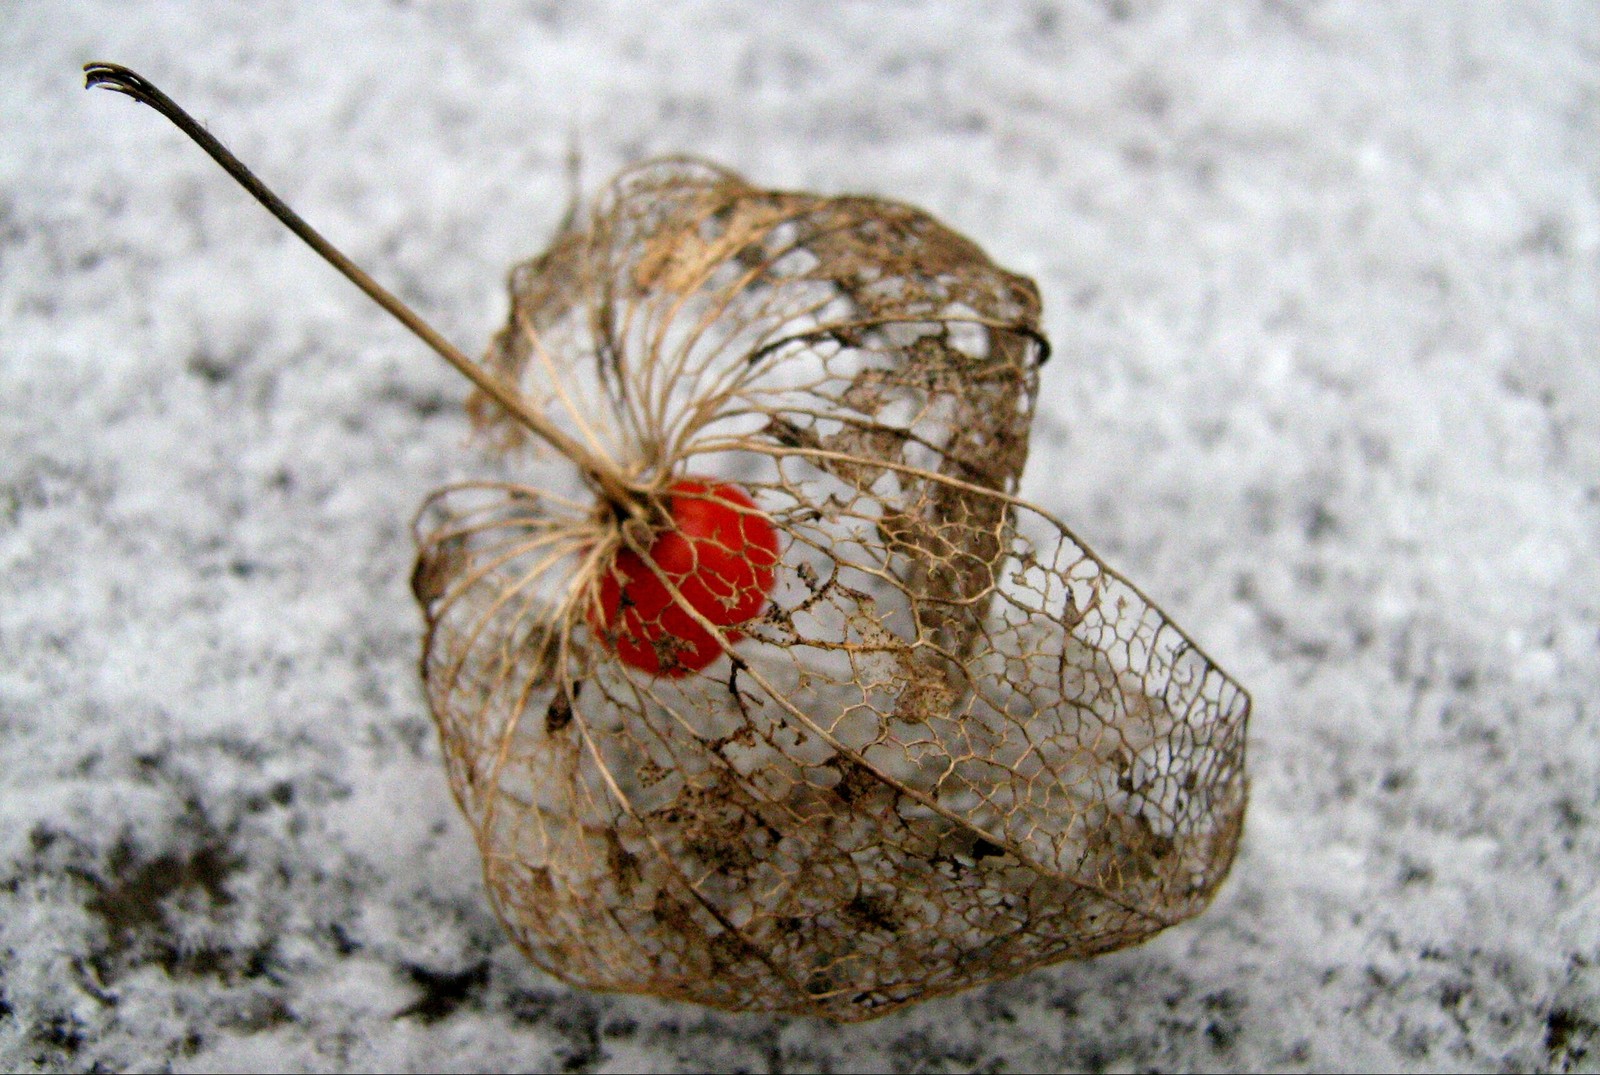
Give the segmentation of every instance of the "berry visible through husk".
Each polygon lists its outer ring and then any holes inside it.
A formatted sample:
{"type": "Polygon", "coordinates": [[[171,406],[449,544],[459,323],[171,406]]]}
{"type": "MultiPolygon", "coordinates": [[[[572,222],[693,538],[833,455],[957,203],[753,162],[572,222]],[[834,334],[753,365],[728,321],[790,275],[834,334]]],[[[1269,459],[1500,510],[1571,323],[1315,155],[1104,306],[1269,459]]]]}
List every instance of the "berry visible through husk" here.
{"type": "Polygon", "coordinates": [[[677,678],[706,667],[742,636],[737,627],[759,615],[774,584],[779,541],[773,524],[737,485],[681,478],[668,489],[666,507],[671,523],[654,537],[647,556],[683,598],[680,604],[662,578],[634,551],[624,547],[601,578],[598,609],[591,611],[590,624],[624,663],[654,675],[677,678]],[[721,629],[721,641],[691,615],[684,603],[721,629]]]}

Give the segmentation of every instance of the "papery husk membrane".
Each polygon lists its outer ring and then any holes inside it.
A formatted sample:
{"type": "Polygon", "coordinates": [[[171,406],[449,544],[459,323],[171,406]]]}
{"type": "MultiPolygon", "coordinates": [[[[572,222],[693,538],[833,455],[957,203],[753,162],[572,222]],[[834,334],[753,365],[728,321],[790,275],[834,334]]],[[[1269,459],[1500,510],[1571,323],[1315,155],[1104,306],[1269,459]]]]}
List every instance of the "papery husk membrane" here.
{"type": "MultiPolygon", "coordinates": [[[[488,889],[513,938],[541,966],[572,983],[742,1009],[867,1019],[917,1000],[1135,943],[1202,910],[1227,872],[1243,823],[1248,696],[1136,589],[1107,568],[1051,516],[1016,499],[1044,347],[1034,284],[994,266],[977,247],[918,210],[884,200],[763,191],[707,164],[665,160],[624,173],[539,256],[512,272],[513,315],[484,362],[638,479],[684,473],[739,482],[779,532],[783,556],[766,611],[706,670],[670,680],[623,665],[585,617],[596,522],[582,489],[486,482],[444,491],[419,516],[416,591],[428,622],[423,671],[453,787],[481,845],[488,889]]],[[[503,447],[516,448],[523,431],[481,397],[472,412],[503,447]]]]}

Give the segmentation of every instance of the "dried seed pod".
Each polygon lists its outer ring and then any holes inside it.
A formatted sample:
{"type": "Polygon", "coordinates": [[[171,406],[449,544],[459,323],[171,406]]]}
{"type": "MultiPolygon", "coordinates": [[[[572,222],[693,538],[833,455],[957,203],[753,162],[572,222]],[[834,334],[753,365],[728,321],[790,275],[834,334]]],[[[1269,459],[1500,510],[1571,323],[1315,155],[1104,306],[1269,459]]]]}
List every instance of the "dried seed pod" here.
{"type": "MultiPolygon", "coordinates": [[[[435,498],[420,525],[419,597],[429,622],[424,673],[456,792],[479,837],[490,893],[511,934],[541,967],[584,987],[649,993],[724,1007],[862,1018],[1049,962],[1122,948],[1201,910],[1227,870],[1241,829],[1247,696],[1152,605],[1044,513],[1015,499],[1043,349],[1036,289],[921,212],[892,202],[764,191],[705,164],[667,160],[627,172],[546,253],[512,272],[512,316],[485,363],[646,488],[685,473],[738,482],[780,535],[781,556],[768,607],[700,671],[667,679],[621,662],[584,614],[618,531],[583,503],[531,487],[463,487],[435,498]]],[[[473,412],[514,443],[520,427],[482,397],[473,412]]]]}
{"type": "Polygon", "coordinates": [[[539,257],[512,271],[512,316],[482,364],[472,362],[340,254],[151,83],[117,65],[89,64],[87,79],[147,103],[176,123],[285,223],[475,383],[472,416],[507,451],[533,436],[557,458],[516,457],[539,481],[480,481],[436,492],[418,515],[414,589],[427,623],[422,671],[453,788],[476,833],[493,902],[516,942],[541,966],[573,983],[736,1008],[859,1019],[1051,962],[1119,949],[1200,911],[1228,870],[1243,822],[1248,696],[1153,605],[1046,513],[1017,499],[1044,344],[1035,287],[920,211],[891,202],[757,190],[722,169],[679,159],[627,171],[539,257]]]}

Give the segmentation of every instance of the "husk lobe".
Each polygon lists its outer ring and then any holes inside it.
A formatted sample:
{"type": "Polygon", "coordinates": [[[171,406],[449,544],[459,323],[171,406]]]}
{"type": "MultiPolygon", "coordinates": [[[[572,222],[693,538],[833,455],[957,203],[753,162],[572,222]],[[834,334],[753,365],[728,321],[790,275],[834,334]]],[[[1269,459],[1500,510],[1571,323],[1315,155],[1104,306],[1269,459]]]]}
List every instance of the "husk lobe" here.
{"type": "MultiPolygon", "coordinates": [[[[416,589],[428,623],[423,672],[454,789],[480,841],[488,889],[511,934],[539,965],[574,983],[737,1008],[869,1019],[912,1001],[1136,942],[1203,909],[1230,866],[1243,819],[1248,696],[1154,606],[1045,512],[1016,500],[1043,355],[1037,289],[922,212],[893,202],[759,190],[707,164],[666,160],[624,173],[538,257],[512,272],[513,315],[484,361],[646,487],[685,473],[741,483],[783,537],[782,561],[768,608],[719,662],[684,678],[651,677],[621,664],[590,631],[583,613],[604,558],[581,484],[481,484],[440,493],[419,520],[416,589]]],[[[473,415],[506,448],[519,443],[519,429],[482,398],[473,415]]]]}

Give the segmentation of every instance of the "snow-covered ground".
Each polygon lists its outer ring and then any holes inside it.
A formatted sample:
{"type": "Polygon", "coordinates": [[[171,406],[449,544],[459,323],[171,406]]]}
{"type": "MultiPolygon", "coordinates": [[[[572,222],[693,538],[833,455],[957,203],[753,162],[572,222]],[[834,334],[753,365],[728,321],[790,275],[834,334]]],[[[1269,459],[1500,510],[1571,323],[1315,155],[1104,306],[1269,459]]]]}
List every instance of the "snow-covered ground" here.
{"type": "Polygon", "coordinates": [[[1600,1069],[1600,4],[1108,0],[1095,4],[382,2],[213,4],[11,0],[0,27],[0,1069],[781,1070],[1600,1069]],[[503,270],[541,247],[565,206],[567,146],[578,143],[589,188],[622,164],[666,151],[705,155],[770,186],[881,193],[925,207],[1040,284],[1053,341],[1027,490],[1157,600],[1254,694],[1251,815],[1236,869],[1209,913],[1139,948],[922,1005],[873,1024],[838,1027],[572,991],[523,961],[491,915],[416,681],[419,620],[408,593],[410,513],[429,489],[475,470],[457,378],[286,234],[153,112],[79,86],[91,58],[133,65],[185,103],[350,253],[475,352],[504,317],[503,270]]]}

